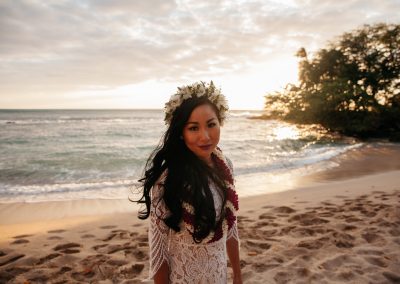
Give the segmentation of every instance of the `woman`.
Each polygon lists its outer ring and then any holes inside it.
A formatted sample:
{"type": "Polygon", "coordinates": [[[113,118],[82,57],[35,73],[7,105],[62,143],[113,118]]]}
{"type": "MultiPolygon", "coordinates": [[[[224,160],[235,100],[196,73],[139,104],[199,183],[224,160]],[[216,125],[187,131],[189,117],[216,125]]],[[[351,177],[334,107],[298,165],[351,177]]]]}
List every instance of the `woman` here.
{"type": "Polygon", "coordinates": [[[145,209],[139,212],[139,218],[144,219],[150,217],[149,239],[150,253],[150,277],[157,283],[227,283],[227,253],[233,270],[233,283],[242,283],[239,259],[239,243],[236,218],[238,207],[238,199],[234,187],[232,163],[222,153],[217,146],[220,138],[220,127],[223,123],[228,109],[225,98],[212,82],[208,84],[201,82],[179,88],[177,93],[166,103],[165,118],[168,128],[160,144],[150,157],[146,165],[145,175],[140,181],[143,185],[143,195],[138,202],[146,205],[145,209]]]}

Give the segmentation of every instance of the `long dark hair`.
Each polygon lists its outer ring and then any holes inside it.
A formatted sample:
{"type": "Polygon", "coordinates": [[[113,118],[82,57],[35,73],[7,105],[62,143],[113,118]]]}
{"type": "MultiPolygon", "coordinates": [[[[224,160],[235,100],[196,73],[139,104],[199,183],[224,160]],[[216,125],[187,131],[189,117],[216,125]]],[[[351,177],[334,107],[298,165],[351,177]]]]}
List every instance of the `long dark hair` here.
{"type": "Polygon", "coordinates": [[[147,160],[144,175],[139,181],[142,184],[143,192],[141,198],[136,201],[140,204],[145,204],[145,208],[139,212],[138,218],[145,219],[149,217],[151,203],[150,192],[152,188],[164,172],[168,173],[162,185],[164,190],[162,198],[170,212],[169,216],[163,220],[167,226],[178,232],[180,231],[180,223],[182,219],[182,201],[189,202],[194,208],[194,231],[193,238],[195,242],[199,242],[206,237],[221,223],[224,217],[224,209],[226,201],[226,188],[223,175],[221,169],[217,168],[212,168],[190,151],[182,138],[183,130],[193,110],[200,105],[208,104],[212,106],[220,122],[221,118],[217,107],[205,97],[195,97],[186,100],[174,111],[171,122],[160,143],[147,160]],[[214,205],[214,199],[209,185],[210,181],[215,185],[222,200],[222,206],[218,221],[214,205]]]}

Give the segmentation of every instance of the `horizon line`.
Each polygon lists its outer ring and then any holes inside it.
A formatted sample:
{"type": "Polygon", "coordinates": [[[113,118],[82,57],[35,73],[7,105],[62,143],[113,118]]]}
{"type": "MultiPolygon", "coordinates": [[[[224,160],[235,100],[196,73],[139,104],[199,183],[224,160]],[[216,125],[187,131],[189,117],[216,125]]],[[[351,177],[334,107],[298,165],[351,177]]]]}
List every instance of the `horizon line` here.
{"type": "MultiPolygon", "coordinates": [[[[87,111],[94,110],[140,110],[164,110],[164,108],[0,108],[0,112],[5,110],[9,111],[14,110],[30,110],[28,111],[36,110],[40,111],[41,110],[83,110],[87,111]]],[[[229,111],[262,111],[265,109],[229,109],[229,111]]]]}

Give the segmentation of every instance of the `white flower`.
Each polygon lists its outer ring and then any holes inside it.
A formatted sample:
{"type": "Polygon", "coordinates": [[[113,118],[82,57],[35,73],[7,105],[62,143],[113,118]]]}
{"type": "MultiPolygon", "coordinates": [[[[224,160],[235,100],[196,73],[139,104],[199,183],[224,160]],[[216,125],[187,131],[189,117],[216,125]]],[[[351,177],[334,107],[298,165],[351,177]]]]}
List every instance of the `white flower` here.
{"type": "Polygon", "coordinates": [[[193,96],[189,93],[184,94],[182,95],[182,99],[185,100],[190,98],[193,96]]]}
{"type": "Polygon", "coordinates": [[[197,97],[200,97],[204,95],[206,91],[204,86],[201,84],[202,85],[198,85],[196,95],[197,93],[197,97]]]}
{"type": "Polygon", "coordinates": [[[215,103],[216,105],[218,102],[218,96],[214,93],[213,93],[209,96],[209,100],[215,103]]]}
{"type": "Polygon", "coordinates": [[[179,93],[182,95],[191,95],[191,91],[189,87],[188,86],[184,86],[183,88],[182,86],[179,93]]]}
{"type": "Polygon", "coordinates": [[[180,95],[178,94],[176,94],[172,96],[171,95],[170,102],[178,102],[180,99],[180,95]]]}

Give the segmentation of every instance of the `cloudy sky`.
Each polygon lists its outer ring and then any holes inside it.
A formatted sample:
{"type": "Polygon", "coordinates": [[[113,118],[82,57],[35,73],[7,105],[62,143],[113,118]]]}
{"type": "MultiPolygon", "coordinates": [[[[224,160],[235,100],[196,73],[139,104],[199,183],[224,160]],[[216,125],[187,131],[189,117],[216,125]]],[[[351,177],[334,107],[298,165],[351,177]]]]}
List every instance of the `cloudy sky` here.
{"type": "Polygon", "coordinates": [[[369,24],[380,22],[400,24],[400,0],[255,0],[251,1],[151,0],[2,0],[0,4],[0,108],[161,108],[178,86],[201,80],[214,82],[226,94],[232,109],[262,109],[264,95],[297,80],[297,61],[294,55],[301,46],[310,51],[317,50],[344,32],[369,24]]]}

